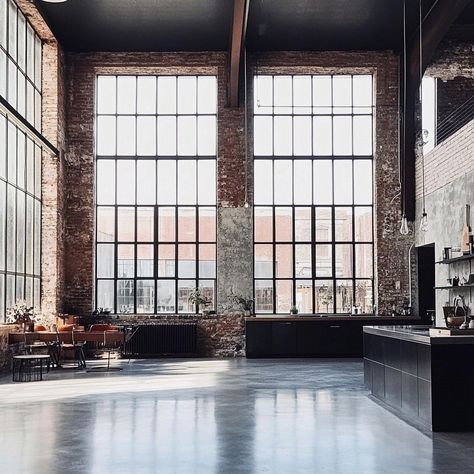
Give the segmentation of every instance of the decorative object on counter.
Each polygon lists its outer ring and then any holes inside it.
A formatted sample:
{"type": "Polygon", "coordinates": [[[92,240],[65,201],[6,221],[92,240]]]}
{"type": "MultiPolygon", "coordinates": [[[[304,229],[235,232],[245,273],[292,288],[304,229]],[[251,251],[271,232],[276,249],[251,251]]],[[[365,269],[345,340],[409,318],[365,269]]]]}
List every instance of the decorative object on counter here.
{"type": "Polygon", "coordinates": [[[297,315],[298,314],[298,310],[297,306],[293,305],[290,308],[290,313],[294,315],[297,315]]]}
{"type": "Polygon", "coordinates": [[[456,316],[458,313],[458,308],[461,309],[462,313],[463,313],[464,319],[463,323],[460,325],[460,329],[468,329],[469,327],[469,319],[470,321],[469,315],[470,309],[466,306],[464,298],[462,295],[458,295],[454,300],[455,314],[456,316]]]}
{"type": "Polygon", "coordinates": [[[429,335],[433,337],[434,336],[443,336],[470,335],[474,335],[474,329],[469,328],[469,329],[446,328],[445,328],[434,327],[429,329],[429,335]]]}
{"type": "Polygon", "coordinates": [[[429,310],[426,310],[426,314],[427,316],[431,321],[433,327],[437,326],[436,325],[436,311],[433,309],[429,310]]]}
{"type": "Polygon", "coordinates": [[[464,255],[460,247],[453,247],[451,251],[451,257],[452,259],[461,257],[464,255]]]}
{"type": "Polygon", "coordinates": [[[10,324],[21,324],[24,332],[32,332],[34,328],[34,324],[35,320],[38,315],[35,310],[34,306],[27,305],[26,301],[22,300],[18,300],[16,304],[12,307],[7,310],[7,316],[6,321],[10,324]]]}
{"type": "Polygon", "coordinates": [[[452,279],[452,286],[455,287],[459,286],[459,278],[460,277],[456,276],[452,279]]]}
{"type": "Polygon", "coordinates": [[[188,302],[194,305],[199,307],[200,310],[202,307],[202,314],[209,314],[210,310],[206,309],[211,303],[211,301],[206,298],[202,295],[201,290],[200,288],[196,287],[191,292],[188,298],[188,302]]]}
{"type": "Polygon", "coordinates": [[[461,245],[461,251],[465,254],[469,254],[471,251],[471,239],[472,233],[470,225],[470,205],[466,204],[465,209],[464,222],[462,234],[461,245]]]}
{"type": "Polygon", "coordinates": [[[94,316],[106,316],[110,315],[111,311],[109,308],[104,308],[100,307],[96,309],[92,312],[93,317],[94,316]]]}
{"type": "Polygon", "coordinates": [[[229,294],[229,299],[232,307],[236,307],[239,309],[244,311],[244,316],[251,316],[253,311],[254,303],[254,299],[243,295],[234,293],[232,287],[229,294]]]}
{"type": "Polygon", "coordinates": [[[465,317],[465,313],[461,307],[457,306],[454,301],[454,305],[451,305],[447,302],[443,308],[443,312],[445,320],[446,326],[448,328],[459,328],[464,321],[465,317]]]}

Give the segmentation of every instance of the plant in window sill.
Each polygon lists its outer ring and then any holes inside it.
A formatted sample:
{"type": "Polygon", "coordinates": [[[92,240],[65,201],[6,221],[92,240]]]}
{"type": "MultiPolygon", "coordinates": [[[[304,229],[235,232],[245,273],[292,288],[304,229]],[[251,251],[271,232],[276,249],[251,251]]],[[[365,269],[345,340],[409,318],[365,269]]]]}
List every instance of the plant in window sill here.
{"type": "Polygon", "coordinates": [[[190,293],[188,300],[189,303],[202,309],[202,314],[206,315],[210,313],[210,309],[206,309],[211,303],[211,301],[207,299],[202,295],[201,290],[200,288],[194,288],[190,293]]]}
{"type": "Polygon", "coordinates": [[[290,312],[292,315],[296,315],[298,314],[298,310],[297,306],[294,305],[290,307],[290,312]]]}
{"type": "Polygon", "coordinates": [[[232,306],[237,307],[238,309],[243,311],[245,316],[249,316],[252,314],[254,303],[254,299],[246,297],[240,294],[235,294],[231,288],[231,291],[229,297],[232,306]]]}
{"type": "Polygon", "coordinates": [[[28,306],[26,301],[20,300],[12,307],[7,309],[7,314],[6,322],[10,324],[22,324],[23,330],[25,332],[29,332],[33,331],[34,323],[38,315],[38,314],[35,310],[34,306],[28,306]]]}

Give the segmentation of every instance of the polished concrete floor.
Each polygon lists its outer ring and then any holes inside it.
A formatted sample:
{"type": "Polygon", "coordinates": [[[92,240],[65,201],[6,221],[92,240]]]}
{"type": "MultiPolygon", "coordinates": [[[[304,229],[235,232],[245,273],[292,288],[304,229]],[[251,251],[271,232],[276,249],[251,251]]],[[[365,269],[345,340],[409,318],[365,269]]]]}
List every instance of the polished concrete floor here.
{"type": "Polygon", "coordinates": [[[84,473],[357,473],[474,473],[474,433],[454,434],[432,434],[410,426],[368,398],[363,385],[362,361],[358,360],[245,360],[168,359],[148,361],[114,361],[125,369],[121,372],[89,373],[72,369],[52,372],[41,382],[14,384],[6,377],[0,379],[0,474],[84,473]]]}

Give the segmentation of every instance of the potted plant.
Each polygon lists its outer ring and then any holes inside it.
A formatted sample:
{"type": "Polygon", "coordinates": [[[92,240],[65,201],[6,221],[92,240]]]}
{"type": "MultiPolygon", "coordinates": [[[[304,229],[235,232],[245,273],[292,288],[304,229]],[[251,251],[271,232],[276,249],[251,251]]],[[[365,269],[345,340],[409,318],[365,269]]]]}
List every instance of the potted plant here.
{"type": "Polygon", "coordinates": [[[254,303],[254,299],[245,297],[245,296],[238,294],[234,294],[232,290],[230,295],[231,301],[234,305],[239,307],[239,309],[243,310],[245,316],[249,316],[252,314],[254,303]]]}
{"type": "Polygon", "coordinates": [[[198,306],[200,310],[202,307],[202,314],[209,314],[210,310],[206,309],[211,303],[212,302],[203,296],[200,288],[194,288],[191,292],[188,298],[189,303],[193,304],[191,305],[198,306]]]}
{"type": "Polygon", "coordinates": [[[294,305],[293,304],[290,308],[290,313],[293,315],[297,315],[298,313],[298,307],[294,305]]]}
{"type": "Polygon", "coordinates": [[[25,301],[18,301],[15,305],[7,310],[7,323],[14,324],[21,324],[24,332],[32,332],[34,328],[34,324],[37,314],[35,311],[34,306],[28,306],[25,301]]]}

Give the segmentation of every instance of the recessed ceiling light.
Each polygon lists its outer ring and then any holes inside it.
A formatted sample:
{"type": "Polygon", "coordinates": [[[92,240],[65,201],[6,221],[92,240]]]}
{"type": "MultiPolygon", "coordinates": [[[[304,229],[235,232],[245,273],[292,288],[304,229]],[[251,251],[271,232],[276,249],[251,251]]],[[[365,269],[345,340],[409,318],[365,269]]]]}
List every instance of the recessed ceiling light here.
{"type": "Polygon", "coordinates": [[[67,1],[68,0],[43,0],[44,2],[51,3],[63,3],[67,1]]]}

